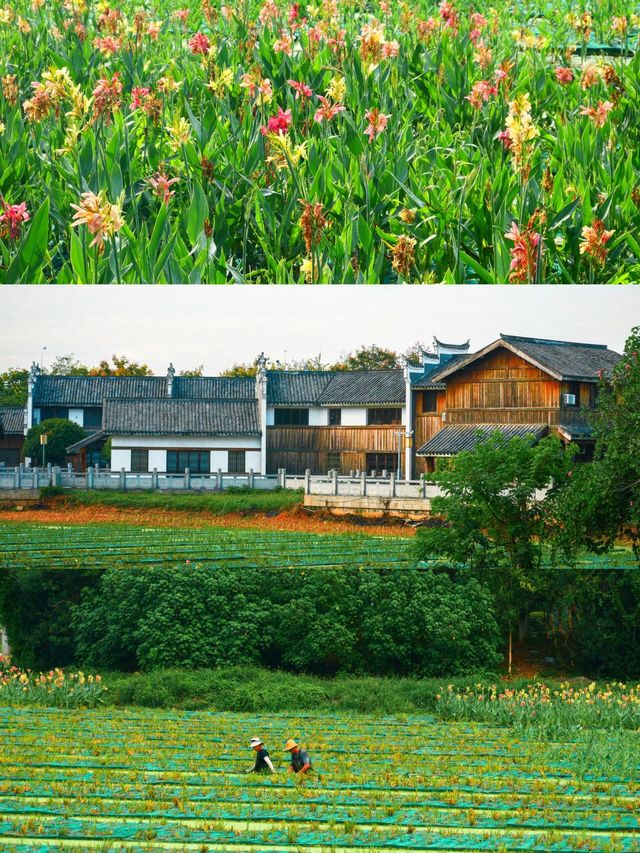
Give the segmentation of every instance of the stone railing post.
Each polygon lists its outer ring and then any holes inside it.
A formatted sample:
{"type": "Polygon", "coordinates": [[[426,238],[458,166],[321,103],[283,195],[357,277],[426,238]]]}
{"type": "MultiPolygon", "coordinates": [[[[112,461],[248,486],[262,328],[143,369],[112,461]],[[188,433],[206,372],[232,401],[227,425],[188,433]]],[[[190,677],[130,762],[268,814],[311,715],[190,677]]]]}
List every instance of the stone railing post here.
{"type": "Polygon", "coordinates": [[[249,488],[254,489],[255,487],[255,479],[254,470],[250,469],[249,473],[249,477],[248,484],[249,488]]]}
{"type": "Polygon", "coordinates": [[[216,489],[221,490],[223,489],[223,480],[222,469],[218,467],[216,474],[216,489]]]}
{"type": "Polygon", "coordinates": [[[332,472],[332,491],[333,495],[338,495],[338,472],[335,468],[332,472]]]}
{"type": "Polygon", "coordinates": [[[158,490],[158,472],[157,468],[154,467],[152,471],[152,490],[158,490]]]}
{"type": "Polygon", "coordinates": [[[87,473],[86,488],[89,489],[94,489],[95,481],[95,468],[91,467],[87,469],[87,473]]]}
{"type": "Polygon", "coordinates": [[[126,476],[124,467],[122,467],[120,471],[119,480],[119,486],[120,490],[125,491],[126,489],[126,476]]]}
{"type": "Polygon", "coordinates": [[[188,490],[189,488],[190,490],[191,482],[190,468],[185,468],[184,475],[184,488],[188,490]]]}
{"type": "Polygon", "coordinates": [[[390,480],[390,497],[396,497],[396,472],[391,472],[389,480],[390,480]]]}
{"type": "Polygon", "coordinates": [[[366,471],[360,472],[361,496],[366,498],[367,490],[367,476],[366,471]]]}
{"type": "Polygon", "coordinates": [[[304,494],[311,494],[311,471],[307,468],[304,474],[304,494]]]}
{"type": "Polygon", "coordinates": [[[55,466],[52,470],[51,482],[52,486],[58,487],[60,484],[60,466],[55,466]]]}

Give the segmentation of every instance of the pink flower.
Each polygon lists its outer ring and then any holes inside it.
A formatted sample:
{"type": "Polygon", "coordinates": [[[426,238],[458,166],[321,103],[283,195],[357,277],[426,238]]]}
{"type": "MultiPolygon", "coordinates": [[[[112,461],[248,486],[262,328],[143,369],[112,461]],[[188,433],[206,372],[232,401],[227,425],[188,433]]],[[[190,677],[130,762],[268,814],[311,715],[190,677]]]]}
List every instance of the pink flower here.
{"type": "Polygon", "coordinates": [[[292,114],[291,110],[283,111],[279,106],[278,110],[278,114],[269,118],[267,126],[261,128],[261,133],[266,136],[269,133],[274,133],[280,135],[286,135],[292,123],[292,114]]]}
{"type": "Polygon", "coordinates": [[[580,112],[581,115],[587,115],[592,121],[596,128],[602,128],[606,122],[608,114],[614,107],[613,103],[609,101],[599,101],[597,107],[584,107],[580,112]]]}
{"type": "Polygon", "coordinates": [[[313,93],[311,89],[307,84],[292,80],[287,81],[291,87],[295,90],[296,94],[296,99],[301,98],[304,102],[304,98],[310,98],[313,93]]]}
{"type": "Polygon", "coordinates": [[[0,215],[0,237],[8,237],[13,240],[17,240],[20,236],[22,223],[27,222],[30,218],[25,201],[19,204],[9,205],[2,200],[3,211],[0,215]]]}
{"type": "Polygon", "coordinates": [[[541,235],[528,226],[523,232],[514,220],[510,229],[504,236],[515,243],[511,250],[510,281],[517,283],[531,283],[535,280],[538,258],[538,246],[540,242],[541,235]]]}
{"type": "Polygon", "coordinates": [[[370,143],[372,143],[375,137],[381,134],[386,128],[390,115],[386,115],[380,112],[378,108],[366,112],[365,117],[368,121],[368,125],[364,132],[369,136],[370,143]]]}
{"type": "Polygon", "coordinates": [[[569,85],[573,80],[573,73],[572,69],[563,66],[555,67],[555,75],[557,82],[563,85],[569,85]]]}
{"type": "Polygon", "coordinates": [[[321,107],[317,109],[314,115],[314,118],[317,123],[321,123],[324,120],[329,121],[342,111],[345,111],[345,107],[341,104],[333,104],[326,98],[322,96],[318,96],[321,103],[321,107]]]}
{"type": "Polygon", "coordinates": [[[208,38],[203,32],[198,32],[189,40],[189,48],[194,55],[207,55],[211,46],[208,38]]]}
{"type": "Polygon", "coordinates": [[[168,178],[164,172],[164,170],[159,170],[154,176],[149,179],[149,183],[153,190],[155,195],[163,200],[164,204],[168,205],[174,194],[170,189],[173,184],[179,181],[179,177],[168,178]]]}
{"type": "Polygon", "coordinates": [[[508,130],[503,130],[497,134],[495,138],[501,141],[506,151],[512,149],[512,140],[510,134],[508,130]]]}
{"type": "Polygon", "coordinates": [[[498,91],[496,86],[486,81],[480,81],[475,83],[470,94],[465,97],[475,109],[480,109],[489,99],[491,95],[497,95],[498,91]]]}
{"type": "Polygon", "coordinates": [[[142,108],[146,99],[150,94],[150,89],[147,87],[134,87],[131,92],[132,98],[131,105],[131,109],[134,110],[142,108]]]}

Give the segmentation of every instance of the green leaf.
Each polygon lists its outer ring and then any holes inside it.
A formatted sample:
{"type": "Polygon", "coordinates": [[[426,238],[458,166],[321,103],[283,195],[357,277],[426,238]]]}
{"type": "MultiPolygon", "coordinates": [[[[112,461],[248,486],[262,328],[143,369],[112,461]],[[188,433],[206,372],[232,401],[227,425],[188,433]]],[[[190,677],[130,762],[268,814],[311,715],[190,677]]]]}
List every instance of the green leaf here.
{"type": "Polygon", "coordinates": [[[462,250],[460,250],[460,257],[478,276],[481,281],[486,284],[495,284],[495,278],[491,272],[483,267],[479,262],[462,250]]]}
{"type": "Polygon", "coordinates": [[[362,215],[360,215],[358,221],[358,236],[360,243],[365,255],[369,255],[373,246],[373,235],[370,227],[362,215]]]}
{"type": "Polygon", "coordinates": [[[199,182],[195,180],[193,188],[193,195],[187,218],[187,233],[192,244],[196,243],[199,236],[203,229],[204,223],[209,214],[209,207],[205,195],[199,182]]]}
{"type": "Polygon", "coordinates": [[[71,264],[77,280],[80,283],[85,283],[87,275],[86,270],[83,246],[81,241],[73,229],[71,233],[70,252],[70,256],[71,264]]]}

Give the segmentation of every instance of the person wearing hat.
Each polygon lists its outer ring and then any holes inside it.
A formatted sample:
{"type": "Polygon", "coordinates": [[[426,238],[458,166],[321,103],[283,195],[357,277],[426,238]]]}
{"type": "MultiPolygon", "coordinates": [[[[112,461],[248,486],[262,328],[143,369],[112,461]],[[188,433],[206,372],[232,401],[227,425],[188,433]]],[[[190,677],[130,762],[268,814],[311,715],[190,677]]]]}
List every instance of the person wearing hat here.
{"type": "Polygon", "coordinates": [[[253,737],[250,741],[250,746],[256,753],[256,758],[253,766],[246,771],[246,773],[258,772],[259,773],[274,773],[275,771],[268,752],[264,747],[263,741],[257,737],[253,737]]]}
{"type": "Polygon", "coordinates": [[[312,767],[308,753],[300,748],[294,739],[288,739],[285,745],[285,751],[290,753],[291,759],[289,770],[299,775],[306,774],[312,767]]]}

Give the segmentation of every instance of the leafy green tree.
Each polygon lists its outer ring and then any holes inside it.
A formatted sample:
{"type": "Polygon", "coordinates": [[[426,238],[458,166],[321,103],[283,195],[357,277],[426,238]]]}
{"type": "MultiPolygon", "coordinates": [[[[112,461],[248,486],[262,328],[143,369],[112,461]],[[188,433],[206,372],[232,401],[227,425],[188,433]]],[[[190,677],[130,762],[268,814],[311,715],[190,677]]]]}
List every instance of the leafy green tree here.
{"type": "Polygon", "coordinates": [[[362,346],[353,352],[348,354],[339,361],[332,365],[330,369],[342,371],[355,370],[384,369],[392,369],[398,367],[398,355],[395,351],[374,345],[362,346]]]}
{"type": "Polygon", "coordinates": [[[0,374],[0,405],[5,406],[22,406],[26,404],[28,392],[28,380],[29,370],[20,368],[11,368],[0,374]]]}
{"type": "Polygon", "coordinates": [[[450,465],[434,474],[434,480],[443,493],[432,500],[432,511],[443,522],[420,531],[416,541],[416,554],[421,559],[445,559],[455,564],[461,564],[486,583],[493,592],[502,629],[509,637],[510,648],[513,627],[518,623],[521,637],[525,634],[528,615],[534,606],[544,606],[546,594],[551,587],[550,570],[543,567],[546,546],[554,543],[558,528],[557,512],[558,496],[569,481],[576,447],[565,448],[556,437],[547,437],[535,445],[532,440],[517,437],[507,440],[497,431],[480,442],[473,451],[463,452],[452,459],[450,465]]]}
{"type": "Polygon", "coordinates": [[[184,377],[202,377],[204,368],[203,365],[199,365],[198,367],[191,369],[184,370],[179,372],[179,376],[184,377]]]}
{"type": "Polygon", "coordinates": [[[73,353],[56,357],[53,362],[50,369],[47,372],[53,375],[76,376],[89,374],[89,368],[76,359],[73,353]]]}
{"type": "Polygon", "coordinates": [[[63,465],[67,456],[66,448],[83,438],[85,434],[84,430],[76,424],[66,419],[50,418],[30,428],[25,438],[24,455],[31,458],[35,464],[39,464],[42,458],[42,447],[40,443],[40,436],[46,432],[48,437],[45,453],[45,462],[57,465],[63,465]]]}
{"type": "Polygon", "coordinates": [[[640,561],[640,327],[635,327],[626,342],[622,359],[615,367],[610,377],[601,376],[596,410],[593,425],[596,443],[593,464],[581,466],[574,474],[573,481],[563,503],[563,517],[566,533],[566,546],[574,549],[585,546],[596,552],[609,550],[619,541],[627,541],[633,546],[636,556],[640,561]]]}

